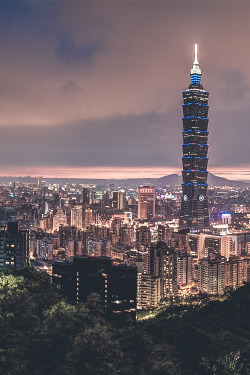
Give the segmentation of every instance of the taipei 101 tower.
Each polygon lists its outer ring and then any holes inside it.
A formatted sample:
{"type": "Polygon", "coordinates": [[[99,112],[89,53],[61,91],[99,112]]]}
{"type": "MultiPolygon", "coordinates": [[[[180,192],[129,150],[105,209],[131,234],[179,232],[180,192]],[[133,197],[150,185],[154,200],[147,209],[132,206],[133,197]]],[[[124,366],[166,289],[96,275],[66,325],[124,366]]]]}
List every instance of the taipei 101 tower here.
{"type": "Polygon", "coordinates": [[[182,160],[183,168],[182,172],[183,182],[182,186],[183,194],[181,203],[180,222],[180,229],[195,232],[201,231],[209,226],[209,220],[207,196],[207,169],[208,159],[207,154],[208,150],[208,146],[207,142],[208,138],[208,101],[209,93],[203,89],[201,82],[201,72],[197,56],[197,45],[195,45],[195,57],[191,71],[191,83],[188,88],[182,92],[183,96],[183,145],[182,143],[183,155],[182,160]]]}

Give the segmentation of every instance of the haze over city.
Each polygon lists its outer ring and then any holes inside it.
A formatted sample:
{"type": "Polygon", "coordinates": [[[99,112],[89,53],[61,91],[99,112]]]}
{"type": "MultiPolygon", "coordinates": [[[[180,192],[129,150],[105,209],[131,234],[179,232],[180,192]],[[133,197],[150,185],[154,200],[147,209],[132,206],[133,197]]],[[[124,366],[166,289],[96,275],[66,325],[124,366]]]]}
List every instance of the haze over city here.
{"type": "Polygon", "coordinates": [[[46,177],[83,177],[100,178],[158,177],[168,174],[181,172],[182,91],[188,87],[194,54],[194,43],[198,43],[198,56],[203,75],[202,80],[204,87],[210,92],[209,129],[209,171],[225,178],[250,180],[249,149],[249,100],[250,78],[248,38],[250,30],[248,19],[250,4],[246,2],[201,2],[194,1],[154,2],[0,2],[0,96],[0,124],[1,138],[0,145],[1,175],[21,176],[42,174],[46,177]]]}

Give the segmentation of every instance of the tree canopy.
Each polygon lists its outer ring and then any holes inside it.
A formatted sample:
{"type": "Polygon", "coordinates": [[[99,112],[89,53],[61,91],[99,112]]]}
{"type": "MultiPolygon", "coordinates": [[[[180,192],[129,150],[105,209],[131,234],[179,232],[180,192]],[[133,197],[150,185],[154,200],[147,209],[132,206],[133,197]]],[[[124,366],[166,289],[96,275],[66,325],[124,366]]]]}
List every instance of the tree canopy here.
{"type": "Polygon", "coordinates": [[[250,375],[250,285],[248,284],[228,294],[224,301],[211,301],[205,306],[173,306],[168,308],[153,319],[136,323],[129,321],[120,322],[105,314],[99,295],[90,295],[86,303],[73,305],[63,300],[57,293],[50,281],[49,276],[30,267],[13,271],[1,270],[0,275],[0,373],[10,375],[132,375],[250,375]]]}

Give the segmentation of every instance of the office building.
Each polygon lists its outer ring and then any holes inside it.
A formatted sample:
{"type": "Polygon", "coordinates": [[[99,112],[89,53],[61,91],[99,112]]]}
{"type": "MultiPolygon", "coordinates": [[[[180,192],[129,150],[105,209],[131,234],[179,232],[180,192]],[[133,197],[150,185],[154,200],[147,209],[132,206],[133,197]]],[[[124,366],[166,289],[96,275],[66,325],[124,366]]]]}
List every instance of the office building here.
{"type": "Polygon", "coordinates": [[[200,231],[209,226],[209,220],[207,194],[207,169],[208,159],[207,155],[208,149],[208,99],[209,93],[203,89],[201,82],[201,72],[197,57],[197,44],[195,47],[195,57],[191,74],[191,83],[188,89],[182,92],[183,96],[183,143],[182,147],[183,151],[183,155],[182,159],[183,169],[182,173],[183,181],[182,187],[183,193],[181,204],[180,223],[180,229],[191,231],[200,231]]]}
{"type": "Polygon", "coordinates": [[[138,219],[143,220],[149,220],[155,217],[155,191],[154,187],[144,186],[138,188],[138,219]]]}
{"type": "Polygon", "coordinates": [[[119,210],[123,210],[124,204],[124,193],[121,191],[114,191],[113,194],[112,203],[112,207],[115,209],[119,210]]]}

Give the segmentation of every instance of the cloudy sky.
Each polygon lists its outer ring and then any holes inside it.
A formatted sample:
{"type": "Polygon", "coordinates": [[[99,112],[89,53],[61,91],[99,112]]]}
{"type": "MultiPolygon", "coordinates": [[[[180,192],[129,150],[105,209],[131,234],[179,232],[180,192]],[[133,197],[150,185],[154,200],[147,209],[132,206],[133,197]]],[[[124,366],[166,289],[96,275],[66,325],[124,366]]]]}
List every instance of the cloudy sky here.
{"type": "Polygon", "coordinates": [[[200,66],[203,74],[202,83],[210,93],[209,128],[209,170],[221,176],[232,178],[250,179],[250,2],[235,1],[68,1],[0,1],[0,175],[37,175],[41,173],[45,176],[99,177],[160,176],[181,171],[182,115],[182,90],[188,88],[194,52],[194,43],[198,43],[200,66]]]}

